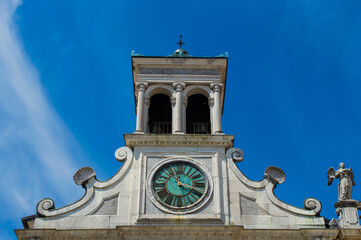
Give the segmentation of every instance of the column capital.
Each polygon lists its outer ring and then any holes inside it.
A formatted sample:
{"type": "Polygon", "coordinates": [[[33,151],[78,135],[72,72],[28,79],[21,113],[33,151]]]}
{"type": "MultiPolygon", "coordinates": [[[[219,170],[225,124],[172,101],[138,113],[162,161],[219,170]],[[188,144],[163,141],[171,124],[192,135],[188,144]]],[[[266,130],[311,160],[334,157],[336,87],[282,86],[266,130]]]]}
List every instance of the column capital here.
{"type": "Polygon", "coordinates": [[[143,91],[148,87],[148,83],[144,82],[138,82],[137,81],[136,86],[138,89],[138,91],[143,91]]]}
{"type": "Polygon", "coordinates": [[[214,92],[220,92],[220,91],[223,86],[223,84],[221,83],[212,83],[211,82],[210,87],[214,92]]]}
{"type": "Polygon", "coordinates": [[[175,92],[180,92],[185,88],[186,84],[181,82],[175,82],[177,83],[173,83],[173,88],[177,91],[175,92]]]}

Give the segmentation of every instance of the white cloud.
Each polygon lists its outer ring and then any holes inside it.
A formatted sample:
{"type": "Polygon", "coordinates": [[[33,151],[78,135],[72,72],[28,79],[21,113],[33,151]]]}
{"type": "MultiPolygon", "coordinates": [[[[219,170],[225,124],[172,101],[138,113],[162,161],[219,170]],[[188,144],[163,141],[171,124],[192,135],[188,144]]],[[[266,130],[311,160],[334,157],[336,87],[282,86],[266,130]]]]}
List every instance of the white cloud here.
{"type": "MultiPolygon", "coordinates": [[[[74,201],[74,193],[68,190],[72,187],[81,190],[72,183],[72,176],[76,168],[74,154],[83,154],[67,128],[49,102],[42,88],[38,73],[27,56],[22,45],[13,17],[17,8],[22,2],[16,1],[0,0],[0,186],[4,197],[0,198],[0,203],[3,208],[2,212],[17,208],[17,214],[31,215],[35,213],[36,202],[45,197],[53,197],[55,201],[65,202],[74,201]],[[77,151],[70,154],[70,148],[77,151]],[[49,196],[43,196],[44,193],[53,195],[49,196]]],[[[20,218],[13,213],[3,217],[9,219],[13,218],[20,223],[20,218]]]]}

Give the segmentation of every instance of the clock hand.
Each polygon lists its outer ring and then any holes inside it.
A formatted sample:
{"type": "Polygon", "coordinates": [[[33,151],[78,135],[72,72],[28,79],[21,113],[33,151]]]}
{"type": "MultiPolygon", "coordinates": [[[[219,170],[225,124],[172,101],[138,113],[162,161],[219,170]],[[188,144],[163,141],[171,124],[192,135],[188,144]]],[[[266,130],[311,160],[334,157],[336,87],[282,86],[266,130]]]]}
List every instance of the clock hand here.
{"type": "Polygon", "coordinates": [[[179,181],[180,185],[182,185],[189,188],[198,190],[199,191],[203,192],[204,190],[194,187],[184,183],[180,182],[179,181]]]}
{"type": "Polygon", "coordinates": [[[198,188],[194,187],[193,187],[187,184],[183,183],[180,181],[178,176],[177,175],[175,170],[173,169],[171,169],[177,182],[177,185],[180,186],[189,187],[187,188],[195,189],[202,192],[204,191],[198,188]]]}
{"type": "Polygon", "coordinates": [[[189,188],[193,188],[193,187],[187,184],[180,182],[180,184],[184,186],[189,188]]]}
{"type": "Polygon", "coordinates": [[[182,185],[182,184],[179,179],[179,178],[174,170],[175,169],[171,169],[177,182],[178,187],[179,186],[182,185]]]}
{"type": "Polygon", "coordinates": [[[176,179],[178,179],[178,177],[174,169],[171,169],[176,179]]]}

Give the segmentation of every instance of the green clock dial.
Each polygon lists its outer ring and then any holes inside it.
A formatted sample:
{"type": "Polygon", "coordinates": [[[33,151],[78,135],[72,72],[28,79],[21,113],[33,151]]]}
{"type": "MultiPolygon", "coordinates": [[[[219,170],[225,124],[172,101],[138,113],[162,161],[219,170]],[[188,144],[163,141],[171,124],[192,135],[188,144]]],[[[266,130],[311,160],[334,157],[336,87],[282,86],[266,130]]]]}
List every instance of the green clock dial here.
{"type": "Polygon", "coordinates": [[[153,180],[153,190],[155,194],[156,199],[164,205],[169,206],[173,208],[181,208],[185,207],[190,206],[197,203],[202,199],[206,192],[208,186],[208,182],[204,174],[194,165],[187,162],[179,161],[175,162],[169,163],[161,167],[155,174],[153,180]]]}

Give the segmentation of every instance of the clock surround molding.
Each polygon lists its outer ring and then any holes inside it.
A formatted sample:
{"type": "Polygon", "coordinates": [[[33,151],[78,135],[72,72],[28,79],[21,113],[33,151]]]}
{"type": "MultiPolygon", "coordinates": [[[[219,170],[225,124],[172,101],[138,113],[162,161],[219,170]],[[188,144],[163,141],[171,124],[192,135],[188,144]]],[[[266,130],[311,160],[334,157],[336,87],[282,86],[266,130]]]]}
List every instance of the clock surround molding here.
{"type": "Polygon", "coordinates": [[[184,156],[177,156],[173,157],[167,158],[161,161],[152,168],[149,173],[147,179],[146,189],[147,195],[150,200],[157,208],[166,213],[177,214],[183,215],[184,214],[194,213],[204,207],[210,200],[213,193],[213,185],[212,176],[210,172],[208,171],[207,167],[198,161],[194,159],[184,156]],[[202,172],[206,179],[208,184],[205,193],[196,203],[186,207],[179,208],[170,206],[166,206],[158,201],[155,196],[155,193],[153,189],[153,180],[157,172],[163,167],[167,165],[173,163],[177,162],[183,162],[188,163],[195,166],[202,172]]]}

